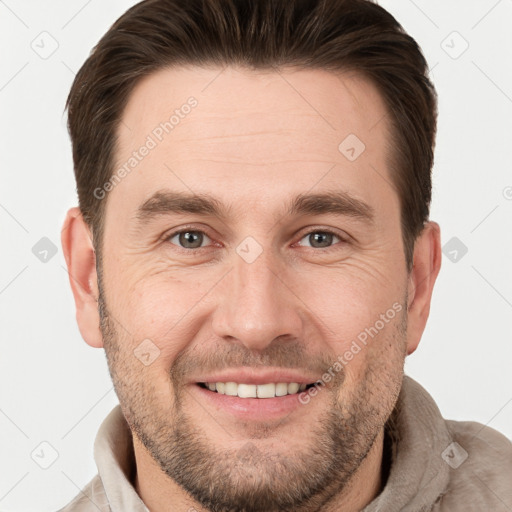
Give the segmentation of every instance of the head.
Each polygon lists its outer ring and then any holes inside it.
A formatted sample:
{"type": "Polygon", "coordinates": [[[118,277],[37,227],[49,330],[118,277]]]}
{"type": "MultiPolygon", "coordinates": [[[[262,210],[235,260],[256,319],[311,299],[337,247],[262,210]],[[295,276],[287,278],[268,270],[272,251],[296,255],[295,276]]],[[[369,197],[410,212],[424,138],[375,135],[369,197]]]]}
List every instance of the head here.
{"type": "Polygon", "coordinates": [[[436,96],[419,46],[386,10],[367,0],[276,1],[148,0],[133,7],[111,27],[78,73],[68,99],[69,122],[80,207],[69,212],[62,238],[82,336],[92,346],[105,348],[110,371],[125,416],[132,431],[138,461],[146,460],[208,510],[300,510],[323,505],[378,453],[376,448],[401,387],[404,358],[416,349],[427,321],[433,286],[440,268],[439,225],[428,220],[436,120],[436,96]],[[276,383],[316,384],[299,394],[275,398],[233,398],[205,389],[205,383],[234,381],[250,385],[236,388],[239,393],[266,392],[276,383]]]}

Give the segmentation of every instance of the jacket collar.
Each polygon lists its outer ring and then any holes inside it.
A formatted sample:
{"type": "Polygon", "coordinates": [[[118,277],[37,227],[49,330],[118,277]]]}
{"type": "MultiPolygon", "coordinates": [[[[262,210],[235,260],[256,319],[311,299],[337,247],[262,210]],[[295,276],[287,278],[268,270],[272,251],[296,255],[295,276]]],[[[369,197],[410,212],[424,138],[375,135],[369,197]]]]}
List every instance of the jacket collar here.
{"type": "Polygon", "coordinates": [[[430,511],[434,504],[445,490],[449,482],[450,468],[442,458],[442,453],[452,441],[446,423],[433,399],[421,385],[408,376],[404,376],[402,387],[394,409],[386,425],[387,432],[392,441],[391,452],[391,466],[385,487],[375,499],[362,512],[407,511],[430,511]]]}

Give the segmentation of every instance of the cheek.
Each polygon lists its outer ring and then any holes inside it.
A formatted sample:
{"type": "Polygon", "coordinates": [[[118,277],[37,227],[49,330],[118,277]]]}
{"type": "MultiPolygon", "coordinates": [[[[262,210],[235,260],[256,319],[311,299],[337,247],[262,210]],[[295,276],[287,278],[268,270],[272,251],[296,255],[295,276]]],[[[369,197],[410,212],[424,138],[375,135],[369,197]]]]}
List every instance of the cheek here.
{"type": "Polygon", "coordinates": [[[208,292],[219,278],[212,271],[183,269],[178,271],[163,267],[159,270],[156,265],[151,271],[146,272],[138,265],[135,272],[122,275],[117,287],[116,313],[128,332],[135,346],[148,339],[156,345],[160,351],[159,363],[168,366],[175,358],[190,342],[196,334],[198,327],[205,317],[205,306],[208,300],[208,292]]]}
{"type": "Polygon", "coordinates": [[[402,301],[405,288],[405,278],[391,268],[386,268],[374,261],[370,262],[362,258],[354,258],[336,267],[325,268],[320,267],[312,268],[300,273],[299,277],[288,274],[288,282],[294,282],[293,290],[302,299],[306,309],[312,311],[322,322],[326,331],[334,335],[341,333],[349,333],[353,335],[368,326],[373,324],[379,319],[379,315],[384,313],[396,303],[402,301]]]}
{"type": "Polygon", "coordinates": [[[392,272],[382,270],[376,265],[371,265],[365,261],[353,260],[342,267],[335,269],[320,268],[301,275],[301,285],[293,286],[298,296],[303,298],[306,310],[317,337],[319,332],[323,347],[318,346],[315,350],[328,350],[335,358],[333,364],[337,361],[341,363],[347,374],[354,378],[362,373],[376,353],[388,350],[401,316],[404,297],[404,286],[400,284],[402,279],[399,275],[392,276],[392,272]]]}

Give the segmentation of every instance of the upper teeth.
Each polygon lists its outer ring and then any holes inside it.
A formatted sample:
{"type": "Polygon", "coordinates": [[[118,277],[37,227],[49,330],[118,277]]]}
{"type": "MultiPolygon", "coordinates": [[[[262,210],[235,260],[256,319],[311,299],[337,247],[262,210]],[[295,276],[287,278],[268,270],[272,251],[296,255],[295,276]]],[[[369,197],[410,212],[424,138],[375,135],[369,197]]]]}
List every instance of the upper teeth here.
{"type": "Polygon", "coordinates": [[[237,396],[241,398],[273,398],[277,396],[284,396],[288,394],[294,394],[305,389],[308,384],[290,383],[269,383],[257,385],[231,382],[217,382],[215,383],[205,383],[209,390],[232,396],[237,396]]]}

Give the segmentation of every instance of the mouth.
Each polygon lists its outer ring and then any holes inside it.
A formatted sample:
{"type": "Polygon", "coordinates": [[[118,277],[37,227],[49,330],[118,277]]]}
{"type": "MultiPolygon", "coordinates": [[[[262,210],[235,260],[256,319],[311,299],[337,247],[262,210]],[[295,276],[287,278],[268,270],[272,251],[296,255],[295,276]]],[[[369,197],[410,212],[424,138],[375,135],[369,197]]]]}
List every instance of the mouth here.
{"type": "Polygon", "coordinates": [[[316,383],[304,384],[306,383],[287,382],[275,383],[253,384],[230,382],[198,382],[198,386],[213,393],[246,399],[272,399],[282,397],[289,395],[296,395],[311,388],[316,383]]]}
{"type": "Polygon", "coordinates": [[[310,414],[312,408],[322,407],[325,398],[320,397],[323,393],[313,393],[313,389],[308,393],[308,389],[318,385],[319,377],[308,370],[273,367],[260,368],[238,367],[196,376],[196,378],[189,381],[190,385],[189,389],[200,404],[210,412],[210,416],[221,414],[230,419],[240,419],[254,423],[278,421],[281,428],[285,423],[304,420],[303,414],[310,414]],[[311,401],[312,405],[303,406],[311,401]]]}
{"type": "MultiPolygon", "coordinates": [[[[302,397],[306,394],[308,389],[314,386],[316,382],[307,383],[289,382],[269,382],[261,381],[257,384],[231,381],[219,381],[215,382],[194,382],[190,389],[200,403],[204,404],[204,408],[211,410],[210,415],[225,414],[227,418],[236,418],[254,423],[279,421],[278,426],[283,427],[286,417],[286,424],[297,420],[304,414],[309,414],[309,409],[303,405],[310,402],[310,397],[305,401],[302,397]]],[[[315,396],[311,401],[316,403],[321,397],[315,396]]]]}

